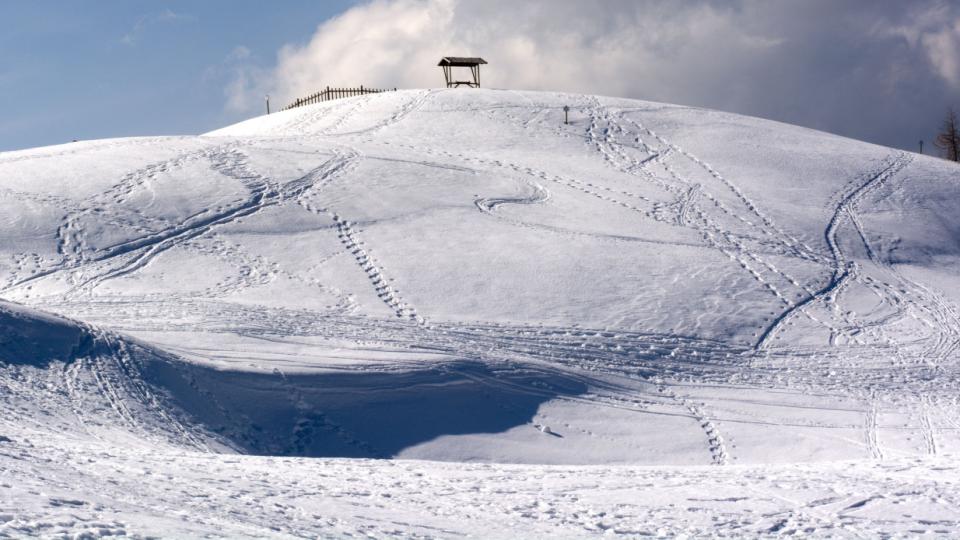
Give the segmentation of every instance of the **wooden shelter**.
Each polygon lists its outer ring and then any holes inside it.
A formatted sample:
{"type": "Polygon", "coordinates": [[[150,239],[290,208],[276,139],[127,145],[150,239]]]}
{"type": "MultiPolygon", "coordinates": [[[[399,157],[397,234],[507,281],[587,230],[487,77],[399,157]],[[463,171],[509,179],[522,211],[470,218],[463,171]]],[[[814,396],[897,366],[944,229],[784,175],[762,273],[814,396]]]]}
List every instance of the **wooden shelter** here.
{"type": "Polygon", "coordinates": [[[476,88],[480,88],[480,64],[488,64],[484,59],[477,57],[443,57],[438,64],[443,70],[447,88],[466,86],[476,88]],[[452,71],[454,67],[466,67],[470,68],[473,81],[463,80],[454,80],[452,71]]]}

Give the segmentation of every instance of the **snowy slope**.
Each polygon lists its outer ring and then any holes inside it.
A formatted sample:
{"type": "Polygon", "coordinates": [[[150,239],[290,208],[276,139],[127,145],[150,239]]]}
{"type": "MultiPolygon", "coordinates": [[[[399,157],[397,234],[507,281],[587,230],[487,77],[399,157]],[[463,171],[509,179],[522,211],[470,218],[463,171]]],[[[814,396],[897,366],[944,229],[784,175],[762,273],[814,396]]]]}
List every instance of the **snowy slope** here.
{"type": "Polygon", "coordinates": [[[510,537],[507,515],[546,521],[539,535],[657,532],[648,522],[664,519],[664,532],[873,534],[881,532],[959,532],[960,500],[950,494],[960,476],[947,457],[960,451],[958,360],[960,356],[960,170],[950,163],[782,124],[702,109],[580,95],[482,90],[412,90],[350,98],[268,115],[200,136],[102,140],[0,154],[0,467],[15,481],[3,489],[0,534],[76,532],[82,520],[141,534],[308,535],[356,532],[443,535],[485,531],[510,537]],[[187,496],[191,484],[143,479],[143,498],[115,506],[94,488],[98,476],[124,483],[146,466],[162,477],[177,468],[189,466],[196,483],[226,482],[259,499],[268,497],[252,478],[267,474],[278,490],[293,490],[305,470],[327,470],[334,484],[362,474],[398,506],[387,513],[348,510],[371,490],[337,494],[345,506],[321,514],[344,523],[291,528],[279,509],[233,509],[223,492],[185,514],[189,528],[162,510],[187,496]],[[412,490],[450,494],[448,481],[476,487],[427,512],[388,481],[401,466],[438,481],[412,490]],[[606,499],[605,490],[622,490],[631,477],[652,486],[687,485],[663,500],[686,507],[663,510],[651,501],[626,511],[630,497],[606,499]],[[466,515],[462,496],[493,504],[492,481],[514,491],[517,508],[487,507],[493,522],[466,515]],[[732,492],[703,507],[688,504],[698,477],[732,492]],[[342,458],[400,458],[489,463],[465,470],[433,462],[353,461],[342,458]],[[922,478],[923,489],[893,502],[885,495],[922,478]],[[839,470],[849,473],[828,486],[808,486],[839,470]],[[59,526],[65,503],[79,522],[59,526]],[[594,500],[579,510],[562,493],[594,500]],[[70,464],[88,454],[96,472],[70,464]],[[889,503],[912,509],[887,520],[889,503]],[[567,487],[557,476],[586,482],[567,487]]]}

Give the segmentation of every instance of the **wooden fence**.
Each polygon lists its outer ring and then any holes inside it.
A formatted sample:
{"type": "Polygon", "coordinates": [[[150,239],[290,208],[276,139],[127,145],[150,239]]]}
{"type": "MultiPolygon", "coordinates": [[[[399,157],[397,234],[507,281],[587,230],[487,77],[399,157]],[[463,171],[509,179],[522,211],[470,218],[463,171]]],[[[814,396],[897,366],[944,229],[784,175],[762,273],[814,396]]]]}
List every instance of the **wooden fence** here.
{"type": "Polygon", "coordinates": [[[378,93],[397,90],[396,88],[392,89],[384,89],[366,88],[361,85],[359,88],[331,88],[328,86],[325,90],[315,93],[304,98],[299,98],[280,110],[286,110],[305,105],[309,105],[331,100],[368,94],[378,93]]]}

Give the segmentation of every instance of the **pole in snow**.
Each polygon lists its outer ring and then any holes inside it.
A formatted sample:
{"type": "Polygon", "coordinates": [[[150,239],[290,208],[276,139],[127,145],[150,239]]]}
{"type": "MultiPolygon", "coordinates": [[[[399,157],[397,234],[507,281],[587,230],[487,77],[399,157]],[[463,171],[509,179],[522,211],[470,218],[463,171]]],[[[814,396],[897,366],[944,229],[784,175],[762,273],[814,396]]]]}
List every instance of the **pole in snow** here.
{"type": "Polygon", "coordinates": [[[568,114],[570,109],[570,107],[565,105],[563,108],[565,115],[565,124],[569,124],[568,118],[568,114]]]}
{"type": "Polygon", "coordinates": [[[923,149],[924,141],[922,140],[919,141],[920,153],[923,154],[923,149]]]}
{"type": "Polygon", "coordinates": [[[265,96],[266,106],[266,112],[268,116],[270,113],[270,98],[269,94],[265,96]]]}

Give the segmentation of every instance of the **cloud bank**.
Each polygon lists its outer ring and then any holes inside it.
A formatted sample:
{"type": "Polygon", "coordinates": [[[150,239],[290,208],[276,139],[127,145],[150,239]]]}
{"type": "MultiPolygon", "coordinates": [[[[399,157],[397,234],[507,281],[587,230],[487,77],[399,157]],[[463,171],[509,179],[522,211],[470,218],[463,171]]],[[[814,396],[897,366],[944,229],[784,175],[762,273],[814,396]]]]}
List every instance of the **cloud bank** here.
{"type": "Polygon", "coordinates": [[[960,3],[948,0],[854,0],[843,2],[831,0],[634,0],[517,2],[513,0],[375,0],[352,8],[321,24],[306,43],[288,45],[278,52],[275,68],[240,71],[226,93],[234,109],[260,102],[268,92],[278,104],[329,86],[442,87],[442,73],[435,63],[444,55],[481,55],[491,63],[483,69],[484,87],[567,91],[629,97],[708,107],[780,120],[894,146],[915,148],[919,138],[930,139],[947,104],[960,102],[960,3]]]}

